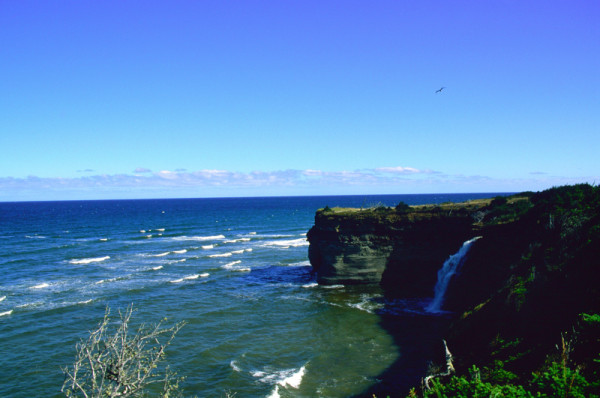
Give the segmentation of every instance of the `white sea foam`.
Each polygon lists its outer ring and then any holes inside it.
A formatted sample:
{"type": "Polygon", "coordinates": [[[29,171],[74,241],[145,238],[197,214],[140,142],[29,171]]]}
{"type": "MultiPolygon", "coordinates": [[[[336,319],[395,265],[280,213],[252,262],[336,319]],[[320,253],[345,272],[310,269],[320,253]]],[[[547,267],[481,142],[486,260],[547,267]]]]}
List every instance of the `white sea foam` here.
{"type": "Polygon", "coordinates": [[[6,296],[2,296],[1,298],[0,296],[0,302],[5,300],[6,298],[6,296]]]}
{"type": "Polygon", "coordinates": [[[319,286],[317,282],[313,282],[308,284],[302,285],[303,288],[313,288],[319,286]]]}
{"type": "Polygon", "coordinates": [[[267,247],[279,247],[284,248],[295,247],[308,246],[309,242],[304,238],[297,238],[299,239],[282,240],[278,240],[268,241],[262,244],[262,246],[267,247]]]}
{"type": "Polygon", "coordinates": [[[32,289],[40,289],[45,288],[50,286],[49,284],[44,282],[45,283],[43,283],[29,287],[32,289]]]}
{"type": "Polygon", "coordinates": [[[109,241],[108,240],[108,238],[100,238],[99,240],[103,242],[109,241]]]}
{"type": "Polygon", "coordinates": [[[249,267],[245,267],[241,268],[237,268],[233,269],[233,271],[240,272],[251,272],[252,269],[249,267]]]}
{"type": "Polygon", "coordinates": [[[240,254],[244,253],[244,250],[234,250],[236,251],[232,251],[231,254],[240,254]]]}
{"type": "Polygon", "coordinates": [[[288,266],[292,267],[305,266],[310,266],[310,261],[306,260],[306,261],[297,262],[288,264],[288,266]]]}
{"type": "Polygon", "coordinates": [[[89,300],[81,301],[77,302],[78,306],[79,305],[87,304],[93,301],[93,299],[87,299],[89,300]]]}
{"type": "Polygon", "coordinates": [[[216,254],[210,255],[207,257],[215,258],[228,257],[232,256],[232,253],[230,252],[228,253],[216,254]]]}
{"type": "Polygon", "coordinates": [[[222,266],[222,268],[227,269],[232,269],[233,267],[234,266],[242,262],[240,261],[242,260],[238,260],[226,264],[222,266]]]}
{"type": "Polygon", "coordinates": [[[0,316],[4,316],[11,315],[13,311],[14,310],[7,310],[9,311],[1,312],[0,311],[0,316]]]}
{"type": "Polygon", "coordinates": [[[71,264],[87,264],[97,262],[101,262],[110,259],[110,256],[105,256],[101,257],[93,258],[73,259],[68,262],[71,264]]]}
{"type": "Polygon", "coordinates": [[[279,385],[276,385],[274,389],[271,394],[266,397],[267,398],[280,398],[279,391],[279,385]]]}
{"type": "Polygon", "coordinates": [[[164,252],[162,253],[158,253],[160,254],[151,255],[154,257],[161,257],[166,256],[170,254],[170,252],[164,252]]]}
{"type": "Polygon", "coordinates": [[[187,250],[185,249],[181,249],[183,250],[177,250],[173,251],[173,253],[178,254],[183,254],[187,252],[187,250]]]}
{"type": "Polygon", "coordinates": [[[224,241],[224,243],[232,243],[247,242],[251,240],[250,238],[240,238],[236,239],[228,240],[224,241]]]}
{"type": "Polygon", "coordinates": [[[163,232],[165,231],[165,228],[157,228],[156,231],[163,232]]]}
{"type": "Polygon", "coordinates": [[[214,245],[202,245],[201,248],[205,250],[213,249],[214,247],[214,245]]]}
{"type": "Polygon", "coordinates": [[[225,235],[215,235],[213,236],[183,236],[173,237],[170,239],[177,241],[199,241],[218,240],[225,239],[225,235]]]}
{"type": "Polygon", "coordinates": [[[159,270],[163,268],[162,264],[161,266],[152,267],[152,270],[159,270]]]}
{"type": "Polygon", "coordinates": [[[192,280],[196,279],[200,277],[204,278],[209,276],[209,273],[205,273],[201,274],[197,274],[188,276],[178,279],[170,281],[172,283],[180,283],[187,280],[192,280]]]}
{"type": "Polygon", "coordinates": [[[145,236],[147,238],[152,238],[152,235],[150,234],[145,236]]]}
{"type": "Polygon", "coordinates": [[[233,360],[230,362],[230,366],[234,371],[238,372],[241,372],[241,368],[238,367],[235,360],[233,360]]]}
{"type": "Polygon", "coordinates": [[[44,239],[48,238],[46,236],[36,235],[30,236],[32,235],[26,235],[25,238],[32,239],[44,239]]]}
{"type": "Polygon", "coordinates": [[[302,381],[302,379],[305,373],[305,366],[302,366],[299,370],[278,383],[279,384],[283,386],[288,386],[298,389],[302,381]]]}
{"type": "Polygon", "coordinates": [[[177,263],[184,262],[188,259],[184,258],[183,259],[175,260],[171,261],[171,263],[177,263]]]}
{"type": "Polygon", "coordinates": [[[139,232],[143,234],[146,233],[146,230],[140,230],[139,232]]]}
{"type": "Polygon", "coordinates": [[[255,235],[258,233],[256,232],[249,232],[248,235],[255,235]]]}
{"type": "MultiPolygon", "coordinates": [[[[258,378],[260,382],[271,384],[275,384],[282,387],[291,387],[296,389],[299,388],[306,370],[306,364],[299,369],[287,369],[268,373],[264,371],[255,371],[251,373],[252,376],[258,378]]],[[[277,393],[278,397],[278,389],[276,388],[273,393],[277,393]]]]}
{"type": "Polygon", "coordinates": [[[103,283],[116,281],[119,278],[109,278],[111,279],[106,279],[105,281],[105,279],[95,282],[95,284],[103,284],[103,283]]]}
{"type": "Polygon", "coordinates": [[[345,286],[340,284],[336,284],[332,285],[323,285],[322,287],[326,289],[341,289],[345,288],[345,286]]]}

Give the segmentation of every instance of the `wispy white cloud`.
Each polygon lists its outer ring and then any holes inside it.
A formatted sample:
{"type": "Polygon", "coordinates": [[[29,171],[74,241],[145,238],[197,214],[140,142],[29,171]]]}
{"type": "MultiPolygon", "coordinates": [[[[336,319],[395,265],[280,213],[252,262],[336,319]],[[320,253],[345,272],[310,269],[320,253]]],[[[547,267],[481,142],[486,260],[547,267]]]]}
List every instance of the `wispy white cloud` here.
{"type": "Polygon", "coordinates": [[[139,167],[134,170],[134,173],[138,174],[143,173],[148,173],[152,172],[151,170],[146,168],[140,167],[139,167]]]}
{"type": "Polygon", "coordinates": [[[407,167],[397,166],[395,167],[384,167],[373,169],[376,171],[386,173],[412,174],[421,173],[425,172],[412,167],[407,167]]]}
{"type": "Polygon", "coordinates": [[[31,176],[24,178],[0,177],[0,200],[21,200],[53,198],[68,198],[87,197],[151,197],[160,192],[160,197],[184,195],[203,196],[269,194],[302,194],[359,193],[364,192],[379,193],[474,192],[503,192],[544,189],[556,185],[600,180],[598,176],[577,178],[531,174],[519,179],[510,178],[495,178],[477,175],[449,175],[433,170],[398,166],[356,170],[328,171],[315,169],[241,172],[210,169],[191,171],[164,170],[156,172],[140,168],[133,174],[103,174],[70,178],[46,178],[31,176]]]}

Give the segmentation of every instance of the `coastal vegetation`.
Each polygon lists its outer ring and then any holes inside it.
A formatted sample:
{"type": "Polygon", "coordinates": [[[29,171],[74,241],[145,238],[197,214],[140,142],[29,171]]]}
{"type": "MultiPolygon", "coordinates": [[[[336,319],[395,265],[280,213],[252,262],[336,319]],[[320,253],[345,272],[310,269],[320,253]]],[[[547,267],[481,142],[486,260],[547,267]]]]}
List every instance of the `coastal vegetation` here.
{"type": "MultiPolygon", "coordinates": [[[[470,397],[474,396],[517,397],[600,397],[600,286],[600,188],[586,184],[553,188],[539,193],[527,193],[507,199],[495,198],[481,210],[484,214],[479,221],[485,237],[476,246],[465,264],[460,280],[448,299],[450,305],[457,314],[447,333],[449,344],[456,356],[454,376],[434,381],[432,389],[420,391],[423,397],[470,397]],[[493,258],[499,249],[504,252],[493,258]]],[[[414,389],[410,395],[417,395],[414,389]]]]}
{"type": "Polygon", "coordinates": [[[390,297],[426,297],[418,287],[424,285],[431,290],[426,275],[434,275],[429,263],[441,264],[440,259],[423,260],[443,246],[447,257],[451,239],[469,240],[474,236],[482,236],[471,249],[458,275],[454,277],[447,289],[443,309],[452,313],[450,324],[443,334],[454,356],[453,375],[434,379],[429,388],[414,388],[410,396],[437,397],[556,397],[600,397],[600,245],[600,188],[589,184],[553,187],[541,192],[528,192],[458,203],[411,206],[400,202],[396,207],[374,206],[367,208],[323,208],[315,215],[315,226],[309,233],[311,263],[324,282],[345,278],[354,283],[362,283],[348,277],[378,262],[381,285],[390,297]]]}

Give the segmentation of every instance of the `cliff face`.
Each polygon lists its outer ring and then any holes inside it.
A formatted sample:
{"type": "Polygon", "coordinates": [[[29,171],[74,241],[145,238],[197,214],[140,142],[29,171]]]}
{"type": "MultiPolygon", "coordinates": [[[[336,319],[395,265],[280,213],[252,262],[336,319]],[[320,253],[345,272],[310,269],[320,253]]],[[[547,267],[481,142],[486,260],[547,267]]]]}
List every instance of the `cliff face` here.
{"type": "Polygon", "coordinates": [[[318,282],[322,284],[380,284],[398,296],[411,297],[430,296],[436,281],[438,269],[449,256],[457,251],[465,240],[475,236],[473,222],[477,207],[470,208],[465,206],[452,209],[429,206],[403,213],[388,209],[363,210],[351,209],[320,211],[315,215],[315,224],[307,235],[309,242],[309,259],[317,275],[318,282]]]}

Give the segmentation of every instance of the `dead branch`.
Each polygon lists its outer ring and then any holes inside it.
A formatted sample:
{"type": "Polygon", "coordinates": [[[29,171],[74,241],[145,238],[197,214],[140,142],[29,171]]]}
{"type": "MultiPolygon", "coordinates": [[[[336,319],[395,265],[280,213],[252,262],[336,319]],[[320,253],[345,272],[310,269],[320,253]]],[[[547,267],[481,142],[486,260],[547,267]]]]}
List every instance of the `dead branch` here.
{"type": "Polygon", "coordinates": [[[446,360],[446,371],[427,376],[424,380],[425,389],[430,390],[431,388],[429,383],[433,378],[440,377],[446,377],[451,375],[455,373],[455,369],[453,365],[453,359],[452,355],[449,350],[447,344],[445,340],[442,340],[445,348],[446,360]]]}

